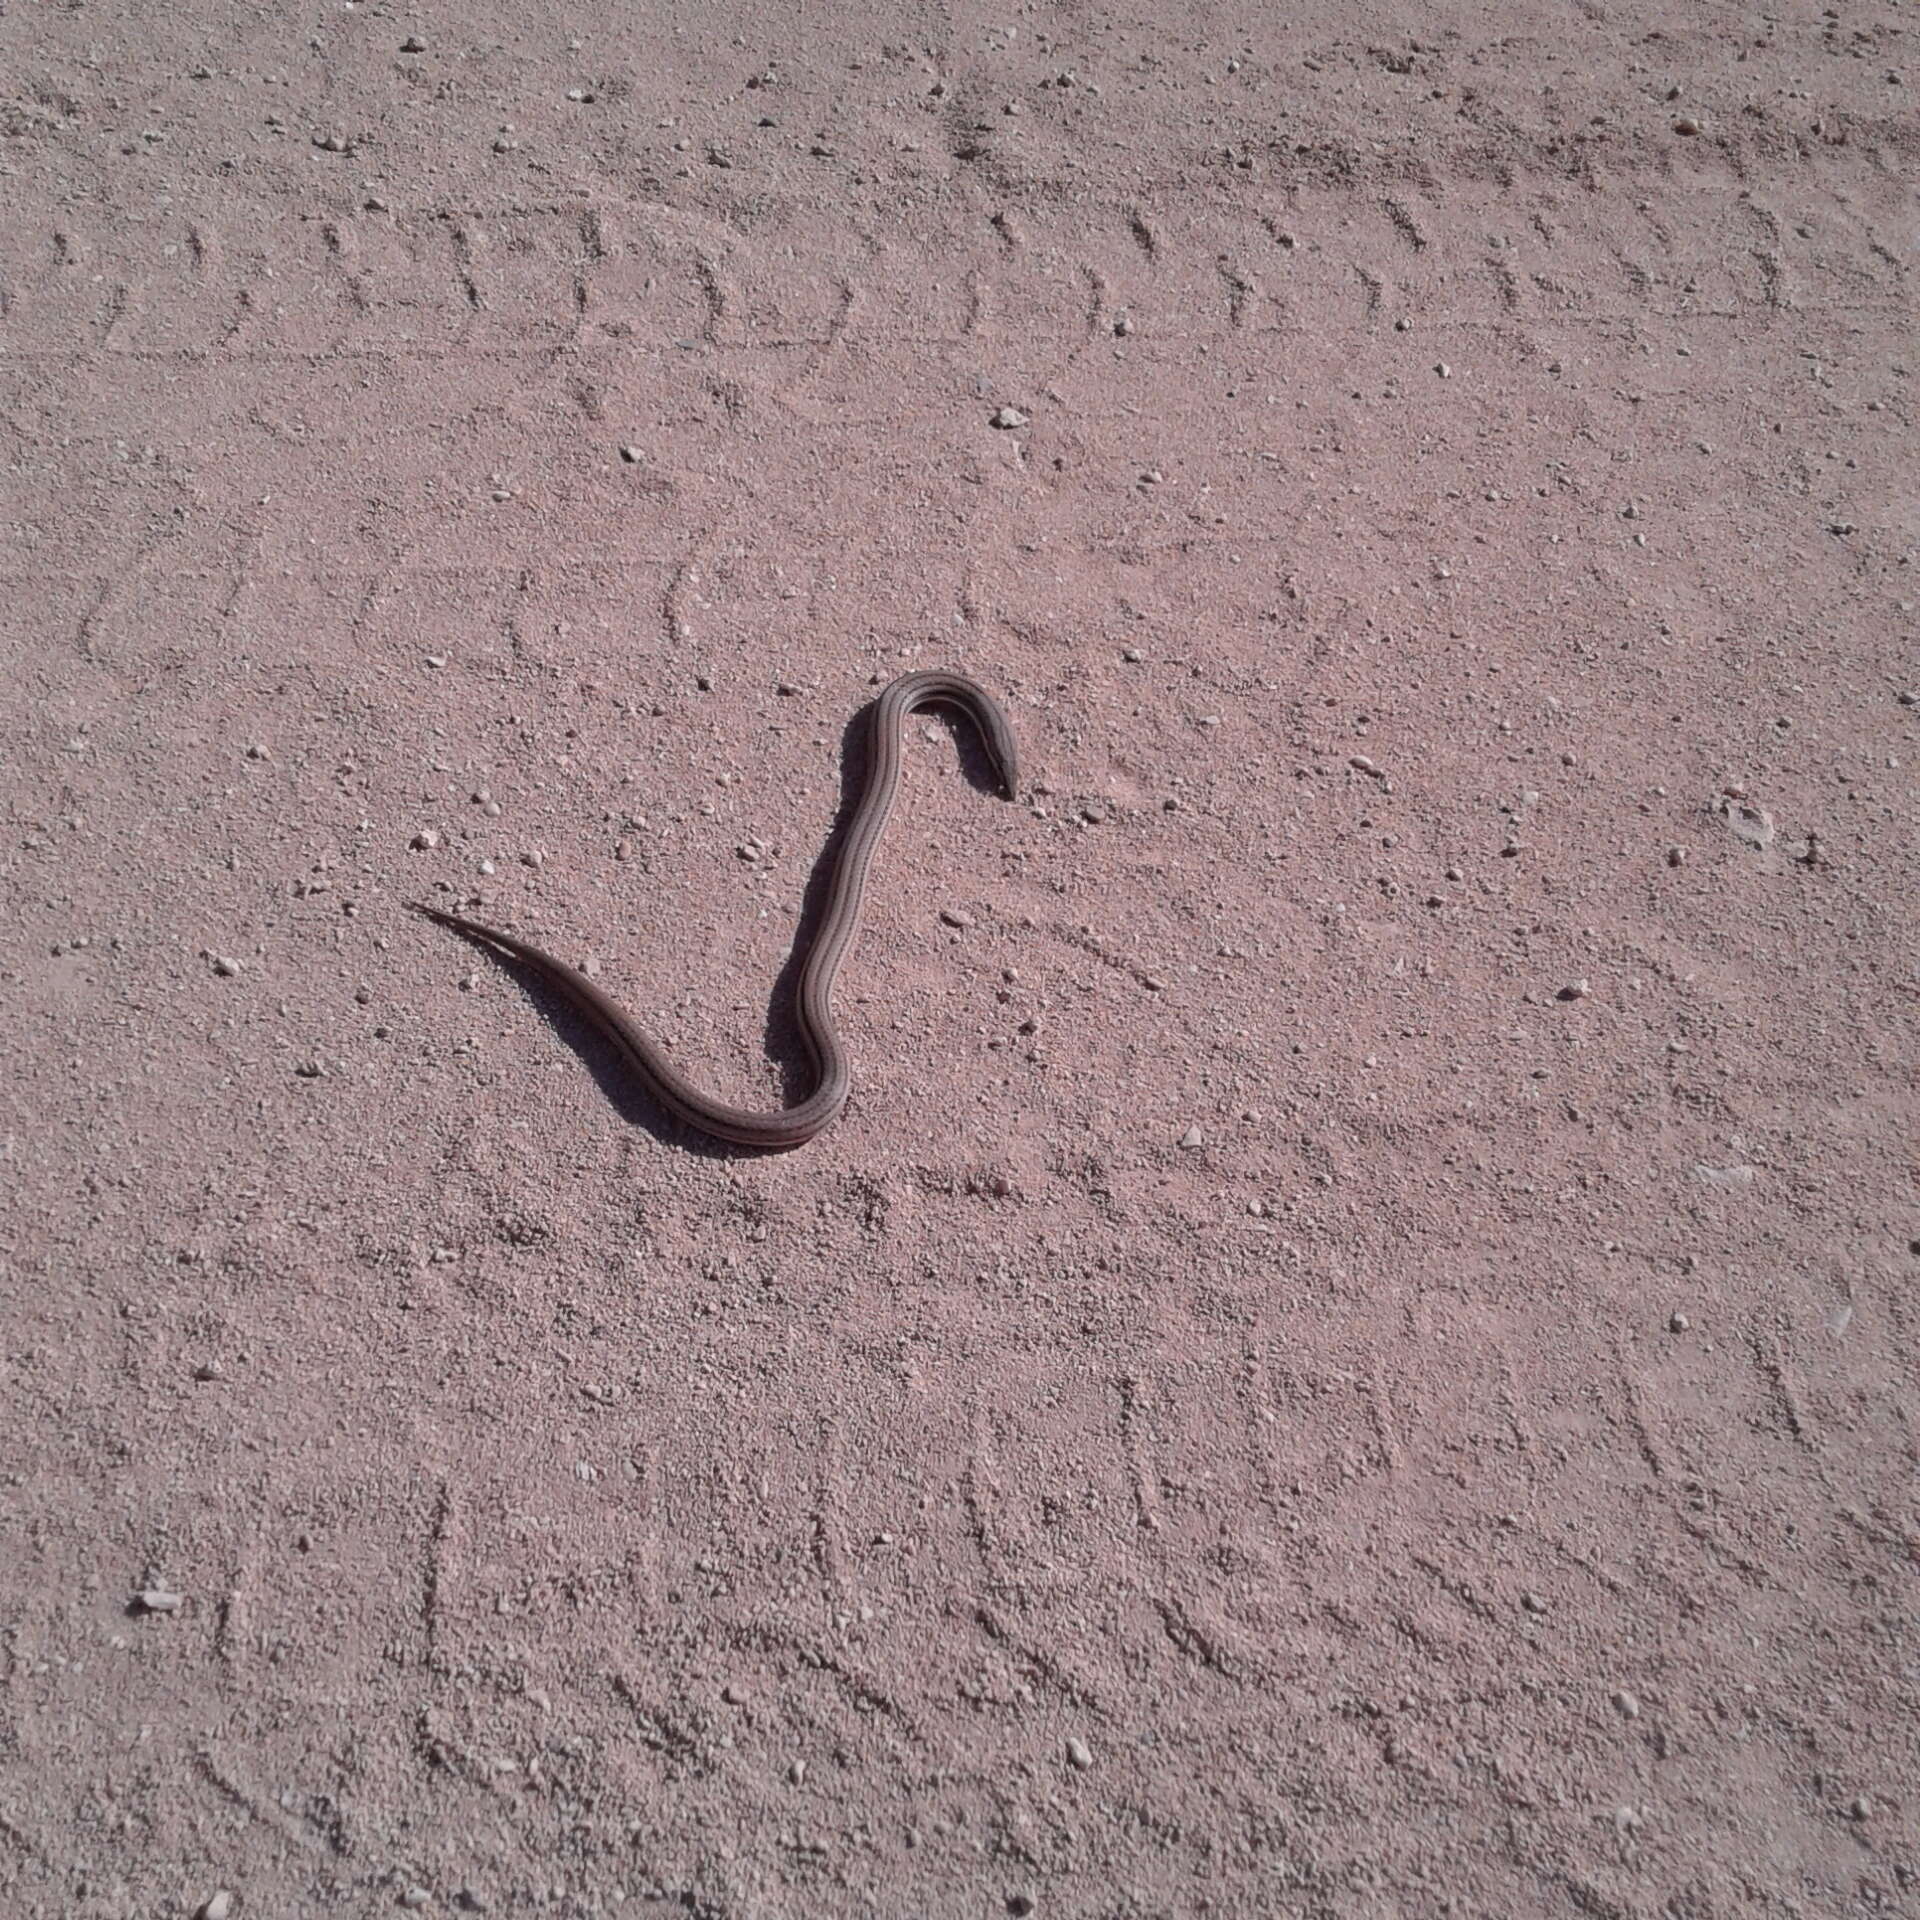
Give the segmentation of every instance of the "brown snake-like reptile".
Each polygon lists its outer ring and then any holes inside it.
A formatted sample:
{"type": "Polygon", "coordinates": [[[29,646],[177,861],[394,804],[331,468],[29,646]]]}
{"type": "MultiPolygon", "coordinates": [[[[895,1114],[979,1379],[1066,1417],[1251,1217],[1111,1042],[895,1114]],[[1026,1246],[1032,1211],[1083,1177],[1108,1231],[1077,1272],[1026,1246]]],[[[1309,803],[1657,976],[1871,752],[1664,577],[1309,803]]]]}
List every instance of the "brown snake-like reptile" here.
{"type": "Polygon", "coordinates": [[[438,923],[521,961],[556,987],[609,1036],[659,1103],[698,1130],[738,1144],[767,1149],[795,1148],[817,1135],[840,1114],[850,1091],[849,1064],[831,1020],[831,994],[836,972],[857,930],[868,867],[900,782],[903,725],[909,711],[937,701],[965,710],[976,724],[1008,800],[1016,797],[1017,757],[1011,727],[1001,706],[975,682],[954,672],[918,671],[899,676],[873,702],[869,779],[847,831],[820,926],[803,966],[797,1001],[798,1022],[816,1068],[817,1087],[804,1101],[785,1110],[758,1112],[723,1103],[700,1092],[675,1069],[645,1032],[587,976],[523,939],[419,902],[414,909],[438,923]]]}

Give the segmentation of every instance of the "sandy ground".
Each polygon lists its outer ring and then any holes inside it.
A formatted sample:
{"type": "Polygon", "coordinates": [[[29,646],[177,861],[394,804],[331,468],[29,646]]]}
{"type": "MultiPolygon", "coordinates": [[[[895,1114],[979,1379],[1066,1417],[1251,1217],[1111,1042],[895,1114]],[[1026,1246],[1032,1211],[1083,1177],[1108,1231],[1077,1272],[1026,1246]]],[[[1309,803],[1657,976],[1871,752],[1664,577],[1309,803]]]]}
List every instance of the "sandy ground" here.
{"type": "Polygon", "coordinates": [[[1268,7],[776,8],[105,5],[0,20],[0,815],[1,1122],[0,1909],[8,1916],[495,1914],[1800,1917],[1915,1912],[1920,1873],[1914,819],[1915,9],[1894,4],[1372,6],[1281,24],[1268,7]],[[1026,764],[1017,805],[984,790],[963,731],[922,719],[839,1008],[857,1063],[848,1115],[792,1156],[718,1152],[663,1121],[565,1015],[402,904],[462,902],[597,970],[715,1092],[774,1101],[797,1067],[775,991],[846,782],[852,716],[898,670],[967,670],[1009,703],[1026,764]]]}

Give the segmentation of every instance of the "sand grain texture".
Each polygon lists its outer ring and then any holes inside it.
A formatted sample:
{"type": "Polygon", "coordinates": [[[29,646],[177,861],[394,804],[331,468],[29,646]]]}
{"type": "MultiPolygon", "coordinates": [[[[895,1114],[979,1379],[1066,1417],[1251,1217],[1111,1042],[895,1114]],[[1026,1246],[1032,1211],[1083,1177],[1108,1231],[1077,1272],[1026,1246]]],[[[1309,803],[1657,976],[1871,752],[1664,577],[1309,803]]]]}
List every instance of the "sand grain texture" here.
{"type": "Polygon", "coordinates": [[[19,1916],[494,1914],[1712,1917],[1894,1913],[1916,1896],[1915,1014],[1914,21],[1910,7],[1579,6],[955,10],[849,3],[803,31],[782,8],[128,8],[124,2],[0,17],[0,1172],[0,1906],[19,1916]],[[402,906],[416,896],[510,926],[596,973],[716,1093],[772,1100],[792,1059],[771,996],[842,797],[848,722],[888,677],[937,665],[992,686],[1020,733],[1020,804],[976,791],[966,741],[922,718],[836,1006],[857,1064],[846,1117],[793,1156],[718,1153],[659,1121],[560,1011],[402,906]]]}

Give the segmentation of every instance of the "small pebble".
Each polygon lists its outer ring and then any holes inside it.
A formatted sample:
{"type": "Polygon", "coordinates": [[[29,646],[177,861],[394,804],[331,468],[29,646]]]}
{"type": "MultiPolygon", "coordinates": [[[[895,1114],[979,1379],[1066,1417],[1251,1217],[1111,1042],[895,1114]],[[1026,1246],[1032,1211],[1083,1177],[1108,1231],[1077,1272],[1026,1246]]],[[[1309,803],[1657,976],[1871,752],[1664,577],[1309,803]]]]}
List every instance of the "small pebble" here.
{"type": "Polygon", "coordinates": [[[747,1693],[736,1683],[727,1683],[722,1689],[722,1699],[727,1704],[737,1706],[744,1704],[747,1699],[747,1693]]]}
{"type": "Polygon", "coordinates": [[[1548,1604],[1543,1598],[1529,1591],[1522,1594],[1521,1599],[1522,1607],[1530,1613],[1537,1615],[1545,1615],[1549,1610],[1548,1604]]]}
{"type": "Polygon", "coordinates": [[[183,1595],[164,1589],[153,1588],[140,1591],[137,1597],[139,1604],[144,1611],[151,1613],[171,1613],[179,1610],[183,1603],[183,1595]]]}
{"type": "Polygon", "coordinates": [[[637,445],[629,443],[621,446],[619,450],[622,461],[628,464],[639,464],[643,457],[642,449],[637,445]]]}
{"type": "Polygon", "coordinates": [[[423,829],[415,834],[410,844],[414,850],[435,850],[441,845],[441,837],[437,831],[430,829],[423,829]]]}
{"type": "Polygon", "coordinates": [[[1077,1736],[1067,1738],[1066,1749],[1070,1763],[1078,1770],[1089,1770],[1093,1764],[1093,1755],[1087,1743],[1077,1736]]]}
{"type": "Polygon", "coordinates": [[[211,1895],[198,1909],[198,1920],[229,1920],[233,1910],[233,1897],[230,1891],[222,1889],[211,1895]]]}
{"type": "Polygon", "coordinates": [[[313,143],[317,148],[330,153],[344,153],[349,151],[349,144],[344,136],[338,132],[331,131],[313,136],[313,143]]]}
{"type": "Polygon", "coordinates": [[[1019,428],[1028,424],[1028,416],[1019,410],[1010,406],[1000,408],[991,416],[990,424],[997,429],[1007,430],[1019,428]]]}
{"type": "Polygon", "coordinates": [[[1637,1697],[1629,1691],[1619,1689],[1612,1697],[1615,1708],[1627,1719],[1638,1719],[1641,1709],[1637,1697]]]}
{"type": "Polygon", "coordinates": [[[1448,363],[1442,362],[1436,364],[1434,371],[1442,379],[1450,378],[1452,370],[1448,363]]]}
{"type": "Polygon", "coordinates": [[[1563,986],[1559,991],[1558,998],[1564,1001],[1575,1001],[1589,996],[1592,992],[1591,983],[1585,979],[1580,979],[1563,986]]]}
{"type": "Polygon", "coordinates": [[[212,968],[216,975],[223,977],[235,977],[241,972],[243,963],[236,959],[221,955],[210,955],[212,968]]]}
{"type": "Polygon", "coordinates": [[[1669,1330],[1676,1334],[1684,1333],[1690,1329],[1691,1322],[1688,1316],[1682,1312],[1675,1312],[1670,1315],[1669,1323],[1669,1330]]]}
{"type": "Polygon", "coordinates": [[[1036,1904],[1033,1896],[1024,1892],[1016,1892],[1008,1896],[1006,1904],[1008,1913],[1021,1920],[1035,1912],[1036,1904]]]}
{"type": "Polygon", "coordinates": [[[402,42],[401,51],[408,53],[419,53],[426,51],[426,43],[418,35],[410,35],[402,42]]]}
{"type": "Polygon", "coordinates": [[[1857,1797],[1851,1802],[1848,1810],[1850,1818],[1863,1823],[1872,1817],[1874,1809],[1871,1801],[1865,1794],[1857,1797]]]}
{"type": "Polygon", "coordinates": [[[1689,851],[1685,846],[1676,845],[1668,847],[1666,855],[1667,864],[1671,867],[1676,868],[1685,865],[1689,855],[1689,851]]]}
{"type": "Polygon", "coordinates": [[[1773,816],[1765,809],[1747,803],[1741,795],[1730,791],[1720,809],[1734,835],[1744,843],[1757,849],[1765,849],[1773,843],[1777,830],[1773,816]]]}
{"type": "Polygon", "coordinates": [[[425,1888],[418,1885],[410,1885],[400,1894],[399,1903],[403,1908],[418,1909],[427,1905],[431,1899],[431,1893],[425,1888]]]}
{"type": "Polygon", "coordinates": [[[1186,1150],[1199,1149],[1203,1144],[1202,1130],[1196,1125],[1186,1130],[1178,1142],[1179,1147],[1186,1150]]]}
{"type": "Polygon", "coordinates": [[[1365,774],[1377,776],[1379,772],[1378,766],[1369,756],[1362,754],[1350,755],[1348,763],[1350,767],[1365,774]]]}
{"type": "Polygon", "coordinates": [[[969,928],[974,924],[973,916],[963,910],[943,907],[940,911],[940,919],[949,926],[962,929],[969,928]]]}
{"type": "Polygon", "coordinates": [[[1695,137],[1701,132],[1700,122],[1688,116],[1681,116],[1672,121],[1672,128],[1675,133],[1684,137],[1695,137]]]}
{"type": "Polygon", "coordinates": [[[1129,315],[1122,313],[1114,319],[1112,329],[1114,336],[1124,338],[1130,336],[1134,330],[1134,323],[1129,315]]]}

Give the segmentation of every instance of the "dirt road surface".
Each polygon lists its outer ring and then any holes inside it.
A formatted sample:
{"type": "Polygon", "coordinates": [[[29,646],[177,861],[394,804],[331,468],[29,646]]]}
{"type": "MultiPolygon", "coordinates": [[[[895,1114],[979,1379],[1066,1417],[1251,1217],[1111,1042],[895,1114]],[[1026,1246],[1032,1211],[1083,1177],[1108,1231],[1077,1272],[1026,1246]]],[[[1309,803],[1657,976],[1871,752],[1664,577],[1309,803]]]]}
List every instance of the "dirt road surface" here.
{"type": "Polygon", "coordinates": [[[1915,9],[1894,4],[1124,7],[104,4],[0,19],[0,1489],[0,1909],[80,1920],[387,1914],[1685,1920],[1912,1913],[1919,1898],[1916,952],[1915,9]],[[837,1008],[856,1062],[848,1114],[793,1155],[718,1152],[661,1119],[560,1007],[403,905],[463,909],[585,963],[715,1093],[770,1102],[804,1090],[776,989],[859,760],[853,718],[891,676],[955,667],[1006,701],[1025,762],[1014,805],[988,791],[964,729],[922,718],[837,1008]]]}

